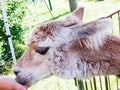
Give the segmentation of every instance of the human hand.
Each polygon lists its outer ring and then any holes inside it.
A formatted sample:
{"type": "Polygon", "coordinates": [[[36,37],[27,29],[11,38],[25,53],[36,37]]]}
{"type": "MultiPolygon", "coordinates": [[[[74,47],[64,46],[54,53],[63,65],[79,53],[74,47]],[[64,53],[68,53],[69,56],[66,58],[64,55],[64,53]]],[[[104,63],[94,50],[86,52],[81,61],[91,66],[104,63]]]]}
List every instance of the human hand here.
{"type": "Polygon", "coordinates": [[[0,90],[27,90],[28,87],[27,86],[23,86],[17,82],[16,81],[16,80],[10,77],[6,76],[0,76],[0,90]]]}

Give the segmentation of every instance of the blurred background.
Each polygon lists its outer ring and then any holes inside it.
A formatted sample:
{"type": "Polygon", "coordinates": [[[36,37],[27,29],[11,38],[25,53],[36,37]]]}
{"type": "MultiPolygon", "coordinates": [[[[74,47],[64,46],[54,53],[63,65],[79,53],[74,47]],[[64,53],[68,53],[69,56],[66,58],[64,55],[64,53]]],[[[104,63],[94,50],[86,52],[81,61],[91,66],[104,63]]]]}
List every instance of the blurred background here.
{"type": "MultiPolygon", "coordinates": [[[[74,9],[74,8],[83,6],[85,10],[83,20],[84,23],[94,20],[103,16],[105,16],[119,9],[120,9],[120,0],[5,0],[5,3],[7,11],[8,21],[13,42],[15,53],[16,58],[18,59],[26,49],[25,42],[29,36],[32,30],[39,24],[43,22],[49,22],[47,21],[62,19],[70,14],[74,9]],[[72,4],[69,3],[73,2],[72,3],[72,4]],[[73,3],[74,1],[74,5],[73,3]]],[[[1,6],[1,2],[0,5],[0,74],[3,75],[13,75],[12,73],[12,69],[13,63],[11,53],[8,42],[8,38],[6,35],[6,33],[4,23],[1,6]]],[[[53,77],[46,79],[42,80],[36,84],[32,86],[29,90],[78,90],[78,88],[75,84],[74,80],[66,80],[53,76],[53,77]]],[[[115,15],[112,17],[114,20],[114,28],[113,32],[118,35],[119,35],[119,21],[117,21],[120,16],[120,15],[115,15]]],[[[117,87],[119,87],[119,84],[116,88],[115,84],[116,82],[116,77],[114,76],[110,76],[111,84],[111,90],[117,90],[117,87]]],[[[96,86],[99,88],[96,90],[105,90],[105,86],[104,83],[102,89],[100,89],[100,85],[96,86]]],[[[103,77],[101,78],[102,82],[105,82],[103,78],[105,77],[103,77]]],[[[85,81],[89,83],[89,80],[87,80],[85,81]]],[[[117,83],[119,83],[120,81],[119,79],[117,83]]],[[[96,83],[97,81],[99,79],[96,79],[96,83]]],[[[89,84],[87,84],[88,86],[89,88],[89,84]]]]}

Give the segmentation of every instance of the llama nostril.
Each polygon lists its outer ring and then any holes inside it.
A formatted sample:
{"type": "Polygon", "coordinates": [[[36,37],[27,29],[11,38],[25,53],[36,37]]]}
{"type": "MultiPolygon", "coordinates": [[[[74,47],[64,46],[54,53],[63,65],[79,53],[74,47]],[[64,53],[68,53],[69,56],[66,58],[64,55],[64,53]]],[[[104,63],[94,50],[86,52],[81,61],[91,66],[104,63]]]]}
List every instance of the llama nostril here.
{"type": "Polygon", "coordinates": [[[20,71],[18,70],[13,70],[14,74],[17,76],[20,71]]]}

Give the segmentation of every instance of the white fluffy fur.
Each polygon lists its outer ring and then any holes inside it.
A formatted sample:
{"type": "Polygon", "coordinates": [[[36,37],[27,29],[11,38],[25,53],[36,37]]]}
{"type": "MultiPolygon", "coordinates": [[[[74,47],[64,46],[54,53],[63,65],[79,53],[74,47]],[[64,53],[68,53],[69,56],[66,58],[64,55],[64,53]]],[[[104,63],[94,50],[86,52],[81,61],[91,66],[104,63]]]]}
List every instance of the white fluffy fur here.
{"type": "Polygon", "coordinates": [[[102,19],[98,20],[88,23],[84,25],[85,24],[81,25],[78,25],[67,28],[66,27],[62,28],[61,29],[58,33],[57,37],[55,38],[55,42],[53,43],[56,43],[52,45],[55,47],[58,46],[62,44],[66,44],[66,45],[70,46],[70,42],[74,41],[76,40],[81,41],[85,44],[87,48],[95,49],[99,49],[99,47],[103,45],[105,42],[106,37],[109,36],[112,31],[112,20],[110,19],[102,19]],[[89,34],[88,35],[83,32],[85,31],[89,34]],[[91,31],[90,29],[88,32],[87,31],[90,27],[91,31]],[[87,41],[81,39],[83,39],[83,38],[87,40],[87,41]],[[90,35],[91,34],[93,35],[90,35]]]}

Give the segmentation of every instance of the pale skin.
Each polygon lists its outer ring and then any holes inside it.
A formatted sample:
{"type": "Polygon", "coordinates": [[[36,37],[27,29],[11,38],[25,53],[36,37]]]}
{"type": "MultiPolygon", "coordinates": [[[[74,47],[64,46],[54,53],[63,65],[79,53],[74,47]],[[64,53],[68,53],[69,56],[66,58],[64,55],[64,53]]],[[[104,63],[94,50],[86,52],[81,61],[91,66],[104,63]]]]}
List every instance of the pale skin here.
{"type": "Polygon", "coordinates": [[[6,76],[0,76],[0,90],[27,90],[28,86],[23,86],[17,82],[16,81],[16,80],[10,77],[6,76]]]}

